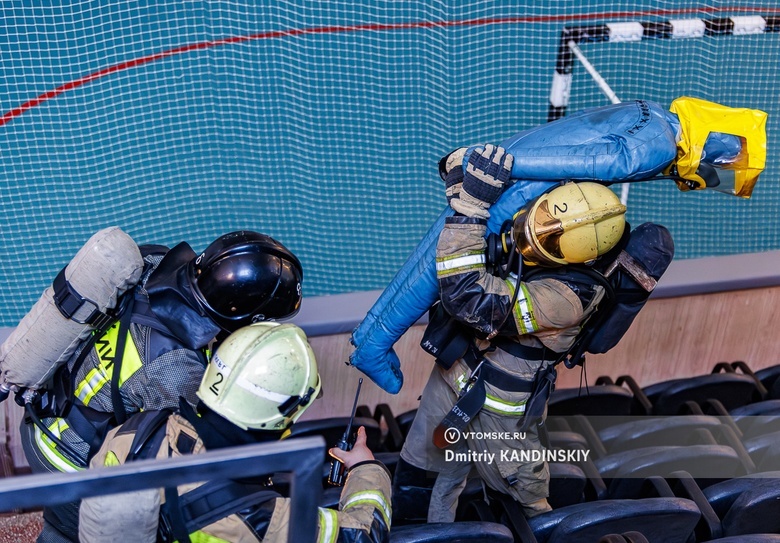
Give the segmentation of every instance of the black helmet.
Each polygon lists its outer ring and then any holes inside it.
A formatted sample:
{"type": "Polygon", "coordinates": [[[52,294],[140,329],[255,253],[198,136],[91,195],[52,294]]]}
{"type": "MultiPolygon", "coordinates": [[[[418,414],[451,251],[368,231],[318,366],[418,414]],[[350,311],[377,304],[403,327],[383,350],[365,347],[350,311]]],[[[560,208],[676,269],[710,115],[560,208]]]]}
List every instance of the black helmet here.
{"type": "Polygon", "coordinates": [[[203,253],[188,265],[188,276],[195,297],[210,318],[226,331],[232,332],[243,326],[259,321],[281,319],[293,316],[299,310],[302,298],[301,287],[303,272],[298,258],[283,245],[269,236],[250,231],[238,231],[221,236],[209,245],[203,253]]]}

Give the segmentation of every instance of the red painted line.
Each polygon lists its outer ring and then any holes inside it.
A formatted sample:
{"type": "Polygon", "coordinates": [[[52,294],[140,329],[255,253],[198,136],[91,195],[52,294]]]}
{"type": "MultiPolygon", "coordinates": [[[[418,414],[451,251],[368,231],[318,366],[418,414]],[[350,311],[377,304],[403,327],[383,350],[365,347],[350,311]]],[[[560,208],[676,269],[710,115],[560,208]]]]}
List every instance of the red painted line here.
{"type": "Polygon", "coordinates": [[[738,13],[780,14],[780,8],[736,7],[712,7],[710,8],[690,8],[637,11],[620,11],[584,14],[490,18],[455,21],[426,21],[390,24],[365,24],[359,25],[318,27],[273,31],[244,36],[231,37],[218,40],[187,45],[114,65],[100,70],[64,84],[40,95],[5,113],[0,119],[0,127],[31,109],[70,90],[77,88],[109,75],[166,58],[193,51],[226,45],[261,40],[301,36],[309,34],[328,34],[358,32],[379,32],[405,30],[516,24],[550,23],[555,22],[562,23],[605,19],[628,18],[632,20],[642,17],[651,16],[708,15],[725,12],[738,13]]]}

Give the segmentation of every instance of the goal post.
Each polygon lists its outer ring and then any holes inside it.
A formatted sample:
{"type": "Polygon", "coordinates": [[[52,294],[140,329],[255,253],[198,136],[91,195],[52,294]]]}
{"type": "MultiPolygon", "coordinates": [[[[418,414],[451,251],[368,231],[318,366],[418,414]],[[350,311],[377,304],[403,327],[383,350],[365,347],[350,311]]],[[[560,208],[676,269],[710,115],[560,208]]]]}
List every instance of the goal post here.
{"type": "Polygon", "coordinates": [[[596,25],[566,26],[561,33],[549,100],[548,121],[555,120],[564,116],[570,101],[573,67],[577,59],[580,44],[589,43],[621,43],[660,39],[691,39],[718,36],[736,36],[780,32],[780,16],[745,15],[725,18],[708,18],[673,19],[659,22],[651,21],[607,23],[596,25]]]}

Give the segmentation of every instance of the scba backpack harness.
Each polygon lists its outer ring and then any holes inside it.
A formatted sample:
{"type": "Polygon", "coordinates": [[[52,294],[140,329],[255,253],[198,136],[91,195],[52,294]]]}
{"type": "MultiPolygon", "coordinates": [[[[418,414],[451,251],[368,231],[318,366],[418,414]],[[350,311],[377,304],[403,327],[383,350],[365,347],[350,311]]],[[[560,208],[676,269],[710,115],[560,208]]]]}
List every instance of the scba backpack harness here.
{"type": "MultiPolygon", "coordinates": [[[[158,528],[158,541],[162,543],[191,543],[190,535],[205,527],[233,514],[259,515],[268,514],[269,506],[280,494],[272,489],[273,485],[269,476],[260,476],[247,480],[217,479],[209,481],[180,495],[176,487],[168,487],[164,489],[165,502],[161,506],[158,528]]],[[[128,435],[133,437],[125,462],[156,458],[166,438],[167,422],[174,410],[172,409],[146,411],[132,415],[117,432],[116,436],[128,435]]],[[[197,441],[185,432],[180,432],[174,445],[177,452],[183,455],[192,454],[197,441]]],[[[191,419],[195,411],[179,405],[185,419],[191,419]]],[[[172,455],[172,447],[168,445],[168,457],[172,455]]]]}
{"type": "Polygon", "coordinates": [[[673,258],[674,247],[671,235],[665,227],[651,223],[644,223],[629,233],[618,246],[591,266],[581,265],[570,265],[558,268],[535,268],[523,271],[521,279],[527,281],[548,277],[602,286],[605,294],[596,309],[583,324],[573,344],[565,353],[555,353],[543,347],[538,348],[522,345],[499,336],[491,340],[491,346],[482,350],[476,348],[474,332],[448,315],[439,302],[429,311],[429,323],[423,335],[420,346],[436,358],[436,363],[448,370],[457,359],[463,359],[471,370],[471,375],[459,393],[459,399],[435,430],[433,440],[438,447],[443,448],[449,445],[445,438],[445,431],[450,428],[464,429],[483,406],[486,398],[485,383],[489,383],[503,390],[530,393],[519,430],[526,431],[541,420],[548,399],[554,388],[557,375],[556,366],[562,361],[569,369],[584,363],[586,353],[606,353],[618,343],[644,305],[673,258]],[[497,347],[517,357],[529,360],[553,360],[550,364],[541,366],[532,380],[519,379],[492,365],[485,355],[497,347]]]}
{"type": "Polygon", "coordinates": [[[137,290],[138,282],[152,269],[146,257],[166,255],[168,248],[158,245],[138,245],[116,226],[94,234],[68,265],[59,272],[54,281],[0,349],[0,366],[5,387],[16,390],[16,402],[25,408],[26,416],[41,432],[80,465],[85,457],[51,431],[40,419],[50,417],[63,418],[89,447],[87,463],[99,448],[107,432],[128,418],[120,392],[120,382],[127,341],[132,341],[129,332],[131,321],[158,331],[152,348],[158,350],[160,341],[167,342],[172,333],[153,313],[147,299],[137,290]],[[109,385],[112,412],[99,411],[88,406],[88,400],[81,397],[90,393],[89,379],[77,385],[76,378],[84,362],[93,349],[105,371],[111,373],[109,385]],[[32,343],[40,346],[32,351],[23,348],[32,343]]]}

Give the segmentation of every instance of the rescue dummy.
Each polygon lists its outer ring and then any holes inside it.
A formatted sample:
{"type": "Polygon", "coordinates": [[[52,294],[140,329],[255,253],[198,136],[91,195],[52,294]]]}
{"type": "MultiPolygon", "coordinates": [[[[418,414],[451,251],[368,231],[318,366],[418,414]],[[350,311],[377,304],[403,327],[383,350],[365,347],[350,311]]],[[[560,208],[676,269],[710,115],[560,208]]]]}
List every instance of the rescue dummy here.
{"type": "MultiPolygon", "coordinates": [[[[169,249],[159,246],[138,246],[117,227],[96,233],[59,276],[0,349],[0,367],[6,388],[16,391],[17,402],[25,406],[26,416],[21,426],[22,444],[32,472],[73,471],[86,468],[89,458],[98,450],[107,431],[138,411],[178,407],[180,396],[195,404],[195,394],[206,367],[208,345],[214,340],[252,322],[290,317],[300,308],[302,271],[299,260],[282,244],[265,235],[249,231],[232,232],[215,239],[200,256],[185,242],[169,249]],[[36,350],[27,350],[28,344],[39,344],[36,350]]],[[[77,541],[78,503],[44,509],[44,529],[38,541],[77,541]]]]}
{"type": "MultiPolygon", "coordinates": [[[[748,198],[766,162],[766,113],[757,110],[729,107],[685,96],[675,100],[669,111],[653,101],[639,100],[585,110],[565,118],[520,132],[499,144],[515,157],[507,188],[490,208],[485,233],[495,234],[528,202],[565,180],[590,181],[604,184],[647,181],[657,179],[674,180],[681,191],[708,189],[748,198]]],[[[448,205],[354,331],[351,340],[355,347],[349,362],[389,393],[397,393],[403,385],[401,365],[392,345],[439,300],[439,286],[436,274],[436,246],[446,219],[455,212],[448,205]]],[[[473,146],[459,154],[466,165],[473,146]]]]}
{"type": "MultiPolygon", "coordinates": [[[[395,508],[398,518],[453,522],[458,499],[470,472],[474,469],[489,487],[514,497],[529,517],[548,511],[549,472],[545,461],[525,462],[511,452],[542,449],[539,433],[555,378],[555,366],[569,355],[584,330],[606,304],[615,308],[614,284],[602,279],[615,273],[615,265],[636,276],[633,283],[651,288],[673,258],[673,246],[667,230],[659,225],[645,224],[629,234],[625,219],[626,208],[610,188],[591,182],[561,184],[527,203],[514,214],[509,237],[499,239],[498,248],[490,250],[485,228],[495,203],[509,182],[514,157],[501,147],[486,145],[470,153],[465,170],[460,165],[466,149],[455,151],[445,162],[446,192],[454,214],[446,220],[437,244],[436,268],[441,300],[438,310],[459,331],[454,339],[450,334],[428,334],[432,327],[441,331],[439,317],[432,318],[423,341],[439,357],[422,394],[420,406],[405,443],[394,479],[395,508]],[[432,485],[425,485],[425,471],[438,473],[432,485]],[[460,348],[446,357],[440,356],[459,341],[460,348]],[[426,504],[430,492],[428,511],[419,511],[419,504],[426,504]],[[508,261],[496,260],[495,255],[508,253],[508,261]],[[441,345],[437,338],[446,337],[448,344],[441,345]]],[[[622,311],[632,309],[624,298],[622,311]]],[[[614,341],[594,334],[601,341],[614,341]]]]}
{"type": "MultiPolygon", "coordinates": [[[[183,399],[179,413],[148,412],[135,415],[122,426],[112,431],[91,463],[92,468],[122,464],[135,459],[130,452],[141,447],[149,450],[147,457],[164,458],[250,443],[278,440],[319,395],[321,384],[314,355],[302,330],[293,324],[259,323],[242,328],[230,335],[216,351],[197,392],[200,401],[194,409],[183,399]]],[[[161,541],[287,542],[290,501],[254,480],[259,489],[226,513],[218,502],[220,480],[170,489],[158,489],[85,499],[82,503],[79,530],[81,543],[124,540],[129,532],[137,543],[161,541]],[[183,527],[171,521],[176,510],[188,521],[183,527]],[[199,509],[198,494],[208,501],[208,507],[199,509]],[[193,517],[190,510],[205,513],[193,517]]],[[[330,449],[348,468],[348,476],[341,494],[339,511],[320,508],[317,541],[337,541],[372,542],[387,541],[390,525],[390,480],[386,467],[376,460],[366,445],[365,429],[360,428],[354,448],[349,451],[330,449]]]]}

